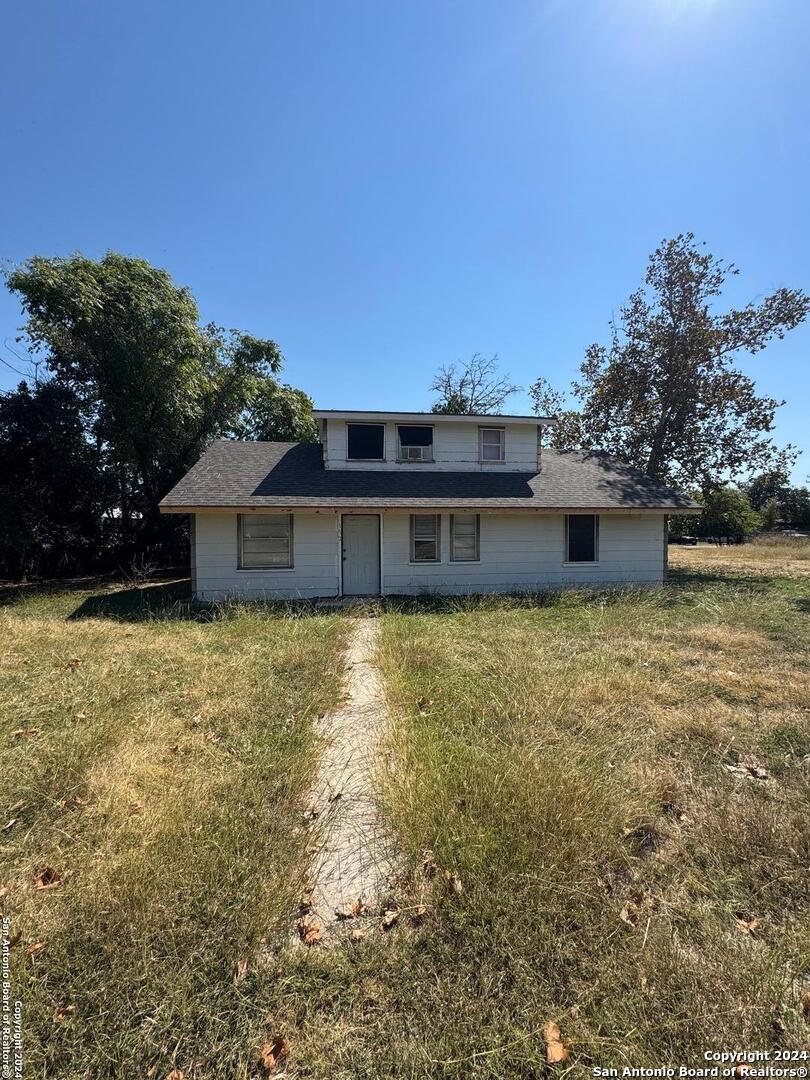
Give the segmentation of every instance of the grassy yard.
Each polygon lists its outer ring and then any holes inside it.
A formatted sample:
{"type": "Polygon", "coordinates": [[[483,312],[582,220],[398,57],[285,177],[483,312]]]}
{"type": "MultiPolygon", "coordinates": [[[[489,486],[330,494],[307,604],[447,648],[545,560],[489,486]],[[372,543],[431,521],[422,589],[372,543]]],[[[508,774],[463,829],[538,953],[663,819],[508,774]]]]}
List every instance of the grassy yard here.
{"type": "Polygon", "coordinates": [[[701,1064],[703,1051],[806,1046],[810,1037],[810,788],[810,603],[806,580],[794,574],[795,549],[780,550],[749,551],[768,571],[757,578],[740,575],[736,549],[726,549],[705,569],[689,551],[667,589],[644,594],[565,595],[541,607],[501,600],[408,605],[386,616],[382,659],[395,720],[381,777],[386,809],[405,856],[403,911],[397,930],[336,955],[309,955],[278,975],[286,984],[286,1027],[297,1049],[300,1075],[340,1077],[533,1077],[546,1072],[545,1025],[558,1023],[569,1057],[554,1070],[560,1075],[587,1076],[593,1066],[701,1064]]]}
{"type": "Polygon", "coordinates": [[[340,695],[340,650],[345,624],[335,617],[289,618],[233,610],[207,622],[194,621],[184,606],[165,605],[182,586],[116,591],[90,586],[82,590],[7,594],[0,615],[0,764],[3,776],[0,869],[4,911],[11,917],[13,994],[23,999],[26,1075],[73,1080],[115,1077],[164,1079],[175,1065],[191,1078],[248,1076],[269,1022],[257,986],[265,938],[288,934],[303,874],[306,836],[300,831],[300,797],[310,783],[317,754],[311,721],[340,695]],[[245,978],[235,982],[236,965],[249,960],[245,978]]]}
{"type": "Polygon", "coordinates": [[[736,548],[676,550],[671,584],[646,593],[568,594],[536,604],[515,600],[404,602],[384,615],[381,662],[393,717],[379,780],[385,814],[402,852],[402,876],[389,899],[401,912],[394,926],[330,948],[284,948],[305,865],[300,796],[310,782],[317,753],[310,721],[338,697],[342,616],[296,618],[245,609],[201,623],[142,594],[31,596],[0,614],[0,699],[7,830],[0,835],[7,908],[23,938],[11,954],[26,1009],[28,1076],[165,1079],[174,1065],[190,1080],[259,1077],[255,1051],[268,1033],[290,1040],[282,1072],[289,1078],[483,1078],[590,1075],[592,1066],[700,1064],[703,1050],[806,1046],[810,1035],[810,591],[803,572],[807,548],[748,546],[747,563],[736,548]],[[548,1069],[544,1028],[558,1023],[567,1060],[548,1069]],[[34,881],[48,867],[62,877],[54,888],[36,888],[34,881]],[[234,967],[250,957],[247,975],[235,983],[234,967]]]}

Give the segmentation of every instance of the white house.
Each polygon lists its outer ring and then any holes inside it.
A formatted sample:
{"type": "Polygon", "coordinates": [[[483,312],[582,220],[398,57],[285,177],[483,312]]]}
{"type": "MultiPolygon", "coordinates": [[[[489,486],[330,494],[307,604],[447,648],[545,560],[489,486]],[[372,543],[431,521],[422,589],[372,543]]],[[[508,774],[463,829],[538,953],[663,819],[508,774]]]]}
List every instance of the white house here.
{"type": "Polygon", "coordinates": [[[315,413],[321,434],[319,443],[243,442],[219,440],[160,503],[162,512],[191,514],[191,568],[193,593],[199,600],[302,598],[434,593],[455,594],[532,591],[568,585],[659,584],[666,574],[666,514],[694,510],[695,504],[642,473],[600,453],[554,451],[543,447],[543,429],[554,422],[551,418],[320,410],[315,413]]]}

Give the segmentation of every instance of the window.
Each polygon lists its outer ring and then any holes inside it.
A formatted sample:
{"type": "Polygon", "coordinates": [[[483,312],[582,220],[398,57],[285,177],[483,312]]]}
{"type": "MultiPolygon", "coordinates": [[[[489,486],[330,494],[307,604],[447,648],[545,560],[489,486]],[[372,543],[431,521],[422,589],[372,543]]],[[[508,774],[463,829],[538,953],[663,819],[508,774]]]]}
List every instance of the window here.
{"type": "Polygon", "coordinates": [[[347,459],[352,460],[384,460],[384,446],[385,426],[380,424],[347,423],[347,459]]]}
{"type": "Polygon", "coordinates": [[[398,437],[398,459],[404,461],[433,461],[433,427],[428,425],[398,425],[397,429],[398,437]]]}
{"type": "Polygon", "coordinates": [[[460,562],[475,562],[479,560],[480,536],[480,516],[476,514],[453,514],[450,519],[451,541],[451,561],[460,562]]]}
{"type": "Polygon", "coordinates": [[[293,568],[293,523],[291,514],[267,514],[263,515],[243,514],[239,516],[240,556],[240,569],[276,569],[293,568]]]}
{"type": "Polygon", "coordinates": [[[566,562],[596,562],[598,557],[598,527],[599,519],[597,515],[566,515],[566,562]]]}
{"type": "Polygon", "coordinates": [[[429,515],[411,515],[411,562],[440,562],[440,515],[431,514],[429,515]]]}
{"type": "Polygon", "coordinates": [[[479,457],[482,462],[503,462],[505,458],[504,448],[505,440],[505,428],[483,427],[479,429],[479,457]]]}

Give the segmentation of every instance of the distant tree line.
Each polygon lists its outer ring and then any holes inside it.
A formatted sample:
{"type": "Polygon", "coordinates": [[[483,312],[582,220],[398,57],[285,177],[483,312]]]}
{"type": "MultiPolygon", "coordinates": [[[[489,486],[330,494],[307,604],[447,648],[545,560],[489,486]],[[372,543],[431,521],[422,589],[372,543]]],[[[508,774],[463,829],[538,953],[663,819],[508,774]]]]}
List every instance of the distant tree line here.
{"type": "Polygon", "coordinates": [[[99,261],[76,255],[66,258],[34,258],[6,275],[6,285],[21,301],[26,322],[18,339],[27,348],[34,372],[10,392],[0,395],[0,577],[13,578],[167,564],[187,556],[186,524],[182,518],[160,516],[158,502],[216,437],[310,440],[317,436],[309,396],[279,380],[283,357],[275,342],[200,321],[198,306],[189,290],[175,285],[168,273],[141,260],[110,252],[99,261]]]}

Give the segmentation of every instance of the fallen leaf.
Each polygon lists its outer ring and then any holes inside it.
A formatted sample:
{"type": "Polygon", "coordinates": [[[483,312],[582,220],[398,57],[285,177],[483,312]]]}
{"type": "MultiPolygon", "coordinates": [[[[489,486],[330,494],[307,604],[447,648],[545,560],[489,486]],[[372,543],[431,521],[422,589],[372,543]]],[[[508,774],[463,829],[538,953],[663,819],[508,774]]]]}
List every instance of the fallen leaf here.
{"type": "Polygon", "coordinates": [[[46,948],[46,943],[41,940],[37,940],[26,947],[26,954],[29,956],[34,956],[36,955],[46,948]]]}
{"type": "Polygon", "coordinates": [[[248,967],[248,958],[237,960],[234,977],[234,984],[237,985],[243,981],[247,973],[248,967]]]}
{"type": "Polygon", "coordinates": [[[22,728],[16,729],[11,732],[11,737],[17,737],[24,736],[31,738],[38,734],[40,730],[38,727],[31,727],[29,728],[22,728]]]}
{"type": "Polygon", "coordinates": [[[76,1011],[76,1006],[72,1003],[71,1005],[63,1006],[56,1009],[53,1015],[54,1022],[60,1022],[66,1019],[76,1011]]]}
{"type": "Polygon", "coordinates": [[[166,1080],[185,1080],[185,1075],[183,1071],[178,1068],[173,1068],[169,1074],[167,1075],[166,1080]]]}
{"type": "Polygon", "coordinates": [[[85,797],[79,795],[75,795],[73,799],[74,802],[77,806],[82,807],[88,805],[89,799],[85,797]]]}
{"type": "Polygon", "coordinates": [[[130,816],[139,814],[143,812],[144,808],[144,804],[142,800],[135,800],[129,804],[128,812],[130,816]]]}
{"type": "Polygon", "coordinates": [[[388,909],[384,911],[381,922],[382,927],[387,930],[393,927],[399,919],[400,913],[398,909],[388,909]]]}
{"type": "Polygon", "coordinates": [[[423,921],[427,913],[428,908],[424,905],[419,905],[410,915],[410,921],[413,926],[419,926],[423,921]]]}
{"type": "Polygon", "coordinates": [[[306,914],[297,920],[296,926],[298,931],[299,936],[306,945],[311,946],[321,941],[323,933],[323,925],[316,917],[306,914]]]}
{"type": "Polygon", "coordinates": [[[569,1050],[566,1046],[563,1040],[560,1028],[555,1022],[551,1021],[545,1027],[543,1031],[544,1038],[546,1042],[546,1056],[548,1065],[557,1064],[563,1062],[569,1057],[569,1050]]]}
{"type": "Polygon", "coordinates": [[[620,912],[620,918],[626,923],[632,927],[636,926],[639,920],[640,914],[644,899],[644,894],[638,891],[631,894],[620,912]]]}
{"type": "Polygon", "coordinates": [[[760,923],[758,918],[744,912],[735,912],[735,922],[738,930],[742,933],[750,935],[754,935],[760,923]]]}
{"type": "Polygon", "coordinates": [[[35,888],[42,890],[55,888],[62,882],[62,875],[50,866],[44,866],[33,880],[35,888]]]}
{"type": "Polygon", "coordinates": [[[5,832],[11,830],[18,820],[17,818],[12,818],[4,825],[0,831],[5,832]]]}
{"type": "Polygon", "coordinates": [[[270,1074],[277,1069],[280,1063],[289,1055],[290,1045],[287,1039],[281,1036],[276,1036],[262,1044],[260,1055],[260,1063],[266,1075],[270,1074]]]}
{"type": "Polygon", "coordinates": [[[353,928],[350,935],[350,940],[356,942],[361,940],[366,937],[367,931],[363,928],[353,928]]]}
{"type": "Polygon", "coordinates": [[[455,895],[460,895],[463,890],[462,882],[456,873],[450,871],[446,871],[445,874],[450,892],[455,895]]]}
{"type": "Polygon", "coordinates": [[[74,657],[67,663],[66,667],[72,669],[76,669],[82,662],[80,658],[74,657]]]}

